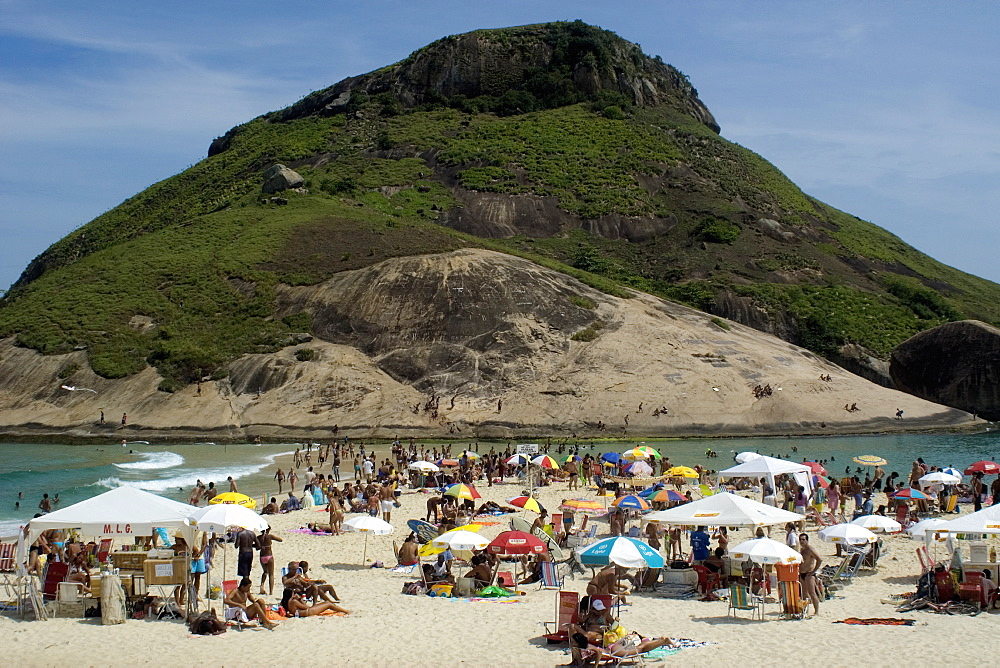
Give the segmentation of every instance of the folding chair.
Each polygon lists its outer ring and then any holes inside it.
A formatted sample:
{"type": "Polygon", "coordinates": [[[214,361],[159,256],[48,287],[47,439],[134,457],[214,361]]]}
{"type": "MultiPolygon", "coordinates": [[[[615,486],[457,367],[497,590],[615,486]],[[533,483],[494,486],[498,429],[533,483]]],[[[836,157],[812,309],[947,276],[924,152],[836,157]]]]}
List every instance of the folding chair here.
{"type": "Polygon", "coordinates": [[[108,560],[113,539],[106,538],[100,540],[96,555],[98,563],[102,564],[108,561],[108,560]]]}
{"type": "Polygon", "coordinates": [[[539,585],[539,589],[562,589],[563,581],[558,572],[557,564],[553,562],[547,561],[540,564],[541,572],[541,579],[539,585]]]}
{"type": "Polygon", "coordinates": [[[570,591],[560,591],[557,601],[556,622],[542,622],[546,632],[544,636],[550,645],[568,641],[567,624],[577,624],[579,616],[579,593],[570,591]]]}
{"type": "Polygon", "coordinates": [[[929,556],[926,546],[918,546],[915,551],[921,567],[921,573],[925,573],[933,569],[934,563],[929,556]]]}
{"type": "Polygon", "coordinates": [[[82,613],[82,603],[80,595],[82,587],[82,583],[65,581],[58,584],[57,595],[55,602],[53,618],[58,617],[63,612],[64,606],[69,606],[71,610],[79,607],[82,613]]]}
{"type": "Polygon", "coordinates": [[[747,586],[742,584],[734,583],[730,585],[729,609],[727,615],[731,614],[736,617],[736,610],[749,610],[751,621],[756,613],[762,621],[763,619],[763,596],[751,594],[747,586]]]}
{"type": "Polygon", "coordinates": [[[801,583],[798,580],[794,581],[779,581],[779,590],[782,603],[782,614],[785,618],[804,619],[806,605],[801,596],[801,583]]]}
{"type": "Polygon", "coordinates": [[[964,581],[958,584],[958,595],[961,600],[968,601],[974,603],[981,608],[985,605],[986,601],[985,592],[982,583],[983,573],[980,571],[966,571],[964,574],[964,581]]]}
{"type": "Polygon", "coordinates": [[[698,578],[697,589],[701,590],[704,596],[708,598],[714,590],[720,588],[721,584],[721,577],[719,573],[714,573],[704,566],[696,564],[691,567],[696,571],[698,578]]]}
{"type": "Polygon", "coordinates": [[[517,586],[512,573],[508,571],[497,572],[496,584],[501,587],[508,589],[512,589],[517,586]]]}
{"type": "Polygon", "coordinates": [[[16,543],[4,543],[0,545],[0,583],[3,586],[7,600],[20,599],[20,579],[16,572],[15,565],[16,543]]]}
{"type": "Polygon", "coordinates": [[[950,572],[946,570],[934,571],[935,583],[935,587],[937,591],[937,602],[942,603],[954,600],[956,596],[955,582],[950,572]]]}
{"type": "Polygon", "coordinates": [[[48,561],[45,571],[42,590],[42,599],[51,601],[56,600],[59,583],[65,581],[69,569],[69,565],[63,562],[48,561]]]}

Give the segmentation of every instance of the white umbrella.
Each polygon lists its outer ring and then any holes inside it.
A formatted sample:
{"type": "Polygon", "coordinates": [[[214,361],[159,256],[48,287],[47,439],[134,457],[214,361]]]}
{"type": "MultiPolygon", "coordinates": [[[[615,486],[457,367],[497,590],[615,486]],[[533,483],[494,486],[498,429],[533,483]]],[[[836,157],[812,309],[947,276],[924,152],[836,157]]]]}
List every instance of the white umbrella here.
{"type": "Polygon", "coordinates": [[[802,563],[802,558],[799,552],[781,542],[766,537],[746,541],[734,547],[729,547],[729,556],[736,560],[749,560],[759,564],[783,564],[802,563]]]}
{"type": "Polygon", "coordinates": [[[926,540],[928,532],[932,534],[936,531],[936,527],[946,524],[948,520],[937,518],[928,518],[917,523],[905,530],[914,540],[926,540]]]}
{"type": "Polygon", "coordinates": [[[631,464],[627,467],[626,471],[636,476],[640,477],[644,475],[651,475],[653,471],[652,467],[647,463],[643,461],[638,461],[631,464]]]}
{"type": "Polygon", "coordinates": [[[342,526],[346,529],[353,532],[361,532],[365,534],[365,542],[362,563],[365,563],[367,548],[367,538],[369,533],[373,533],[376,535],[388,535],[393,533],[394,529],[392,525],[379,518],[368,515],[360,515],[344,522],[342,526]]]}
{"type": "Polygon", "coordinates": [[[886,533],[896,533],[902,530],[902,525],[894,519],[879,515],[865,515],[852,520],[850,524],[866,528],[872,531],[882,531],[886,533]]]}
{"type": "Polygon", "coordinates": [[[927,474],[919,478],[919,482],[925,485],[938,483],[943,484],[957,484],[961,482],[961,477],[945,473],[942,471],[936,471],[927,474]]]}
{"type": "Polygon", "coordinates": [[[957,477],[961,480],[962,476],[963,476],[963,472],[957,469],[950,467],[941,470],[941,472],[950,475],[957,477]]]}
{"type": "Polygon", "coordinates": [[[741,464],[762,457],[759,453],[753,452],[742,452],[736,455],[735,460],[741,464]]]}
{"type": "Polygon", "coordinates": [[[266,519],[252,510],[243,506],[234,504],[217,504],[199,508],[194,508],[190,518],[199,531],[212,532],[218,534],[226,533],[229,527],[235,526],[248,529],[255,532],[268,528],[269,524],[266,519]]]}
{"type": "Polygon", "coordinates": [[[432,540],[430,544],[435,548],[450,549],[453,551],[464,551],[483,550],[490,542],[490,540],[475,532],[462,529],[450,531],[432,540]]]}
{"type": "Polygon", "coordinates": [[[410,464],[407,468],[423,473],[436,472],[440,471],[440,467],[433,463],[425,461],[417,461],[410,464]]]}
{"type": "Polygon", "coordinates": [[[878,538],[872,531],[860,526],[848,523],[843,523],[821,529],[818,533],[821,539],[828,542],[843,543],[853,545],[859,545],[876,542],[878,538]]]}

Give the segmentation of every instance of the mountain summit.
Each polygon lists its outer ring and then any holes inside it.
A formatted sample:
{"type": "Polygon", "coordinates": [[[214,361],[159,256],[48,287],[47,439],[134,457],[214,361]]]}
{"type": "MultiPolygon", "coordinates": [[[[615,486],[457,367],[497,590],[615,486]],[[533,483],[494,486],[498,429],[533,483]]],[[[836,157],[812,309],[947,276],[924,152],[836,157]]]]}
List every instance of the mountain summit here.
{"type": "Polygon", "coordinates": [[[505,299],[493,303],[483,285],[469,292],[447,272],[449,254],[472,248],[483,267],[503,253],[552,269],[612,297],[627,298],[640,291],[701,309],[727,328],[725,317],[801,346],[887,385],[886,359],[894,346],[918,332],[961,317],[1000,322],[1000,286],[940,264],[884,230],[809,197],[760,156],[719,136],[719,125],[682,72],[610,32],[577,21],[472,32],[435,41],[396,64],[346,80],[232,129],[211,143],[208,158],[138,194],[66,236],[35,259],[0,304],[0,337],[43,354],[72,355],[56,375],[66,381],[91,370],[105,379],[132,378],[155,369],[160,390],[175,393],[196,382],[224,382],[244,390],[294,382],[293,372],[245,376],[247,355],[273,355],[311,342],[353,346],[396,381],[431,394],[457,388],[477,396],[512,391],[538,351],[589,345],[612,330],[593,311],[595,299],[570,286],[536,295],[530,270],[503,275],[505,299]],[[456,319],[457,295],[479,294],[481,317],[456,319]],[[530,334],[531,311],[545,324],[545,335],[530,334]],[[382,331],[403,313],[409,330],[382,331]],[[322,301],[306,297],[309,287],[323,285],[322,301]],[[439,262],[401,262],[414,256],[439,258],[439,262]],[[351,287],[354,301],[330,293],[351,287]],[[428,307],[402,309],[408,298],[428,307]],[[390,281],[377,268],[396,271],[390,281]]]}

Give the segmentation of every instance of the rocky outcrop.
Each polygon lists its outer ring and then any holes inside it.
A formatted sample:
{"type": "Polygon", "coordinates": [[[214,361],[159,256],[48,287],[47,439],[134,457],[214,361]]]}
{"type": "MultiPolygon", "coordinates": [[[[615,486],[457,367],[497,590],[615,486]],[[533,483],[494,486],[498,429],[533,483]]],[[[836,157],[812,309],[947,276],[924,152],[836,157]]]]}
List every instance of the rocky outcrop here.
{"type": "MultiPolygon", "coordinates": [[[[680,109],[716,132],[721,128],[685,76],[675,68],[643,53],[639,47],[607,31],[578,22],[544,24],[494,30],[481,30],[443,38],[415,52],[399,63],[367,74],[346,79],[327,89],[313,93],[291,107],[272,115],[273,120],[285,121],[309,115],[342,113],[347,108],[351,95],[362,92],[370,96],[388,93],[406,107],[439,102],[461,95],[468,99],[485,96],[500,97],[509,91],[545,88],[536,78],[542,73],[569,70],[571,85],[575,87],[576,99],[589,99],[604,91],[621,94],[632,103],[639,106],[670,105],[680,109]]],[[[223,145],[213,143],[213,151],[223,145]]]]}
{"type": "Polygon", "coordinates": [[[992,421],[1000,420],[1000,329],[979,321],[968,320],[948,323],[920,333],[901,344],[893,351],[890,361],[890,374],[898,389],[922,398],[973,413],[992,421]]]}
{"type": "Polygon", "coordinates": [[[271,194],[295,188],[301,187],[304,183],[303,177],[293,170],[281,164],[275,164],[265,171],[263,175],[264,182],[262,186],[262,192],[266,194],[271,194]]]}

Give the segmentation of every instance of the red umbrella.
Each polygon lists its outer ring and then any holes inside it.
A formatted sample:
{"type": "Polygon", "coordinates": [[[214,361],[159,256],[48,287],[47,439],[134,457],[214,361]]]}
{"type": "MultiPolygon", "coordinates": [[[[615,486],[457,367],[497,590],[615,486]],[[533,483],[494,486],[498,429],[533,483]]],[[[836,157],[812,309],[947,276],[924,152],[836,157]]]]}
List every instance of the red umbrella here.
{"type": "Polygon", "coordinates": [[[916,489],[908,487],[905,487],[900,490],[888,496],[892,498],[926,499],[930,498],[926,494],[916,489]]]}
{"type": "Polygon", "coordinates": [[[487,550],[492,554],[503,556],[540,554],[547,551],[546,545],[537,537],[529,533],[518,531],[507,531],[500,534],[487,546],[487,550]]]}
{"type": "Polygon", "coordinates": [[[965,469],[965,475],[971,475],[976,472],[981,472],[987,475],[993,475],[1000,474],[1000,465],[992,461],[984,461],[986,460],[976,462],[965,469]]]}
{"type": "Polygon", "coordinates": [[[809,467],[813,473],[820,475],[826,475],[827,473],[826,469],[822,465],[817,462],[813,461],[807,461],[802,464],[809,467]]]}

